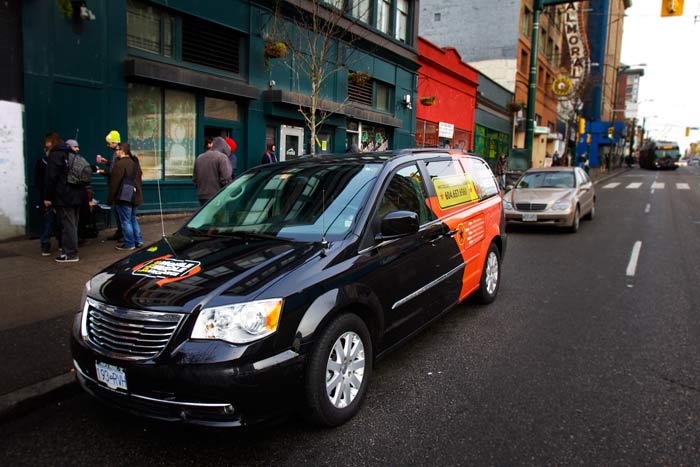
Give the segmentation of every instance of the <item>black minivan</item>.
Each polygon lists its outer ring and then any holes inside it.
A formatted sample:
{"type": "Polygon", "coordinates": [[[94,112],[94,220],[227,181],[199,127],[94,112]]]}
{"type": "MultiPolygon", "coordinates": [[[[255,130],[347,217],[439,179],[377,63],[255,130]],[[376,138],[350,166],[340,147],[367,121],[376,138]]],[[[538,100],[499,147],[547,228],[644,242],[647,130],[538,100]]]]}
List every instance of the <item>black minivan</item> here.
{"type": "Polygon", "coordinates": [[[358,411],[368,387],[375,359],[473,293],[484,303],[495,299],[500,283],[500,264],[507,246],[501,197],[493,174],[482,159],[455,151],[433,149],[367,154],[313,157],[257,167],[245,172],[200,209],[180,230],[106,268],[86,284],[82,307],[73,326],[71,345],[76,377],[87,392],[110,404],[142,416],[216,426],[235,426],[259,422],[292,408],[299,408],[315,422],[328,427],[344,423],[358,411]]]}

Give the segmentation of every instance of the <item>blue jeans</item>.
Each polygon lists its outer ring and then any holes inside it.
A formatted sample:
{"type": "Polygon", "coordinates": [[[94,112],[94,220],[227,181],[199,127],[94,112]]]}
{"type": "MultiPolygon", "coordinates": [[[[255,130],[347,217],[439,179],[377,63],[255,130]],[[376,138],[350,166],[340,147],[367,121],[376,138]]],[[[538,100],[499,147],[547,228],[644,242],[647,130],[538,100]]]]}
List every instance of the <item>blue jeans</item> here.
{"type": "Polygon", "coordinates": [[[50,245],[51,241],[51,237],[54,232],[54,227],[56,220],[56,213],[53,207],[45,208],[42,215],[40,231],[40,241],[41,245],[50,245]]]}
{"type": "Polygon", "coordinates": [[[143,243],[140,227],[137,221],[136,216],[137,207],[129,204],[117,204],[116,209],[124,238],[124,246],[128,248],[133,247],[137,244],[143,243]]]}

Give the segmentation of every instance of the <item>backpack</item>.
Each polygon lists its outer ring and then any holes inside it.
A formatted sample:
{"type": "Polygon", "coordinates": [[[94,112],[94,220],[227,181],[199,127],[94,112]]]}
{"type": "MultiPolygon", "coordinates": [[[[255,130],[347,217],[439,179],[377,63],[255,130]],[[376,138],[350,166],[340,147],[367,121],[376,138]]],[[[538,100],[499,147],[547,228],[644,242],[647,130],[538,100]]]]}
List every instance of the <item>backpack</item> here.
{"type": "Polygon", "coordinates": [[[66,163],[67,167],[67,182],[69,185],[80,186],[84,187],[90,184],[93,170],[92,167],[85,158],[77,154],[70,152],[66,163]]]}

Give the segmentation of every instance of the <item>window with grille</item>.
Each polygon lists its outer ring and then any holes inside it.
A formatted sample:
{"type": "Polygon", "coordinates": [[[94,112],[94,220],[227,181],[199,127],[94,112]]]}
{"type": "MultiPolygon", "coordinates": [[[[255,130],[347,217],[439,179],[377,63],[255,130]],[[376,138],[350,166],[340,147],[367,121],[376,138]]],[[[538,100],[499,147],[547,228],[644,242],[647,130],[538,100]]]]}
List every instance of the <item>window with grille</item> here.
{"type": "Polygon", "coordinates": [[[182,20],[182,60],[188,62],[227,71],[236,74],[240,73],[240,36],[236,31],[221,25],[185,15],[182,20]]]}
{"type": "Polygon", "coordinates": [[[373,102],[373,84],[372,80],[368,80],[365,82],[358,83],[351,80],[348,83],[348,100],[357,103],[369,106],[372,106],[373,102]]]}

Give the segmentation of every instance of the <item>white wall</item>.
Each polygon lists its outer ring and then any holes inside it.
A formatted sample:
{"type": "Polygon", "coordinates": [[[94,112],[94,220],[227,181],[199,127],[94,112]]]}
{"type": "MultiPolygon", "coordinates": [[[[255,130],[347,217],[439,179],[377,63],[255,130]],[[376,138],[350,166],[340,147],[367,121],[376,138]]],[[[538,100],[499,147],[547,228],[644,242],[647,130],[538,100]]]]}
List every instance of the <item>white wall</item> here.
{"type": "Polygon", "coordinates": [[[23,117],[24,105],[13,102],[0,101],[0,177],[2,188],[0,199],[0,240],[25,235],[25,218],[26,196],[25,175],[23,150],[24,144],[23,117]]]}

